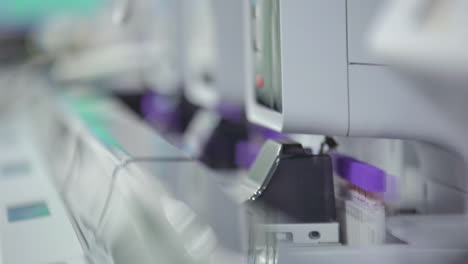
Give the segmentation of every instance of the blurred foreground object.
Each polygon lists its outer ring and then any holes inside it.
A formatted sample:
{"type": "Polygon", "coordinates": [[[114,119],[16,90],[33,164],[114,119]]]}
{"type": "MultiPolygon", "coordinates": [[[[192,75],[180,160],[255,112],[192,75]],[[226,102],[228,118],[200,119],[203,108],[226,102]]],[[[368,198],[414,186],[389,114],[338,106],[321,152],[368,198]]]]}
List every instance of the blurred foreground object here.
{"type": "Polygon", "coordinates": [[[428,71],[432,74],[442,75],[449,75],[453,77],[460,77],[467,73],[468,65],[468,55],[466,48],[468,41],[468,31],[466,30],[468,5],[468,1],[460,0],[449,1],[445,0],[397,0],[388,2],[377,22],[371,35],[371,48],[380,56],[389,62],[421,71],[428,71]]]}
{"type": "Polygon", "coordinates": [[[171,31],[171,23],[163,19],[161,14],[170,9],[159,5],[155,2],[146,0],[128,1],[115,1],[109,2],[95,14],[91,16],[61,16],[49,20],[36,32],[35,41],[44,52],[56,60],[51,69],[51,76],[55,81],[70,83],[96,82],[114,90],[134,88],[141,88],[157,82],[161,87],[170,87],[177,86],[179,81],[175,64],[174,48],[170,39],[170,34],[176,34],[171,31]]]}

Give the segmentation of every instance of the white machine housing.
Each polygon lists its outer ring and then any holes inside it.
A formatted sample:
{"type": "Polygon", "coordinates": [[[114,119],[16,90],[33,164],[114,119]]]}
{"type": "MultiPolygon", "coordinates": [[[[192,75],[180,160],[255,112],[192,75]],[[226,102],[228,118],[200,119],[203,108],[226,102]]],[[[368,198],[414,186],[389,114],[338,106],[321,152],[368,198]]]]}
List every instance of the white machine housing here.
{"type": "Polygon", "coordinates": [[[183,13],[184,26],[186,93],[189,100],[196,104],[209,109],[217,107],[221,103],[226,103],[242,107],[244,103],[244,90],[247,85],[246,81],[247,67],[246,61],[248,48],[248,41],[246,13],[248,9],[248,1],[210,0],[197,0],[193,1],[184,1],[183,13]]]}
{"type": "MultiPolygon", "coordinates": [[[[247,93],[247,108],[249,118],[253,121],[274,129],[286,132],[309,132],[321,134],[349,135],[351,130],[350,123],[350,82],[348,78],[348,74],[354,63],[375,63],[374,58],[369,57],[364,51],[361,39],[366,25],[370,22],[376,8],[383,1],[335,1],[317,0],[311,1],[303,0],[289,1],[277,0],[280,10],[279,39],[281,47],[281,60],[282,112],[276,111],[259,104],[256,99],[254,85],[250,86],[247,93]]],[[[253,36],[261,34],[257,31],[253,36]]],[[[253,60],[251,67],[255,67],[253,60]]],[[[253,24],[251,28],[255,30],[253,24]]]]}
{"type": "MultiPolygon", "coordinates": [[[[246,95],[248,117],[252,121],[282,132],[371,137],[413,139],[431,142],[455,151],[468,160],[468,147],[465,132],[468,128],[468,119],[464,100],[468,94],[468,90],[461,87],[455,88],[448,92],[434,82],[419,82],[396,73],[367,51],[366,43],[368,30],[384,1],[366,0],[329,1],[325,0],[297,0],[293,1],[277,0],[280,12],[279,39],[281,48],[280,57],[281,62],[282,112],[266,107],[257,101],[252,73],[249,77],[251,85],[246,95]]],[[[255,64],[250,60],[252,69],[255,64]]]]}
{"type": "MultiPolygon", "coordinates": [[[[466,250],[466,243],[456,237],[465,231],[466,215],[467,208],[468,188],[466,173],[468,157],[468,147],[464,138],[468,125],[465,103],[468,93],[466,87],[455,85],[448,87],[431,79],[405,75],[393,70],[380,59],[368,52],[365,44],[368,40],[367,33],[378,10],[386,1],[366,0],[343,0],[339,1],[319,0],[258,0],[251,3],[277,2],[279,18],[278,43],[272,48],[281,46],[278,59],[272,61],[280,64],[279,70],[281,89],[280,104],[269,105],[259,99],[257,89],[272,88],[263,85],[267,82],[259,82],[258,53],[249,56],[253,74],[249,75],[251,85],[247,92],[247,113],[250,120],[282,132],[349,136],[412,139],[435,143],[453,151],[447,154],[428,144],[413,146],[412,155],[416,160],[407,171],[408,178],[421,175],[426,178],[416,184],[422,183],[426,209],[423,213],[450,213],[455,215],[436,217],[431,215],[387,217],[387,231],[407,244],[388,243],[367,249],[343,246],[293,249],[288,245],[278,249],[278,263],[360,263],[364,262],[399,263],[466,263],[466,252],[454,253],[459,249],[466,250]],[[465,166],[457,158],[453,150],[464,158],[465,166]],[[422,232],[414,231],[421,226],[422,232]],[[407,234],[418,234],[410,238],[407,234]],[[432,223],[426,226],[427,221],[432,223]]],[[[358,159],[378,152],[391,162],[401,158],[408,164],[410,151],[394,149],[386,155],[381,153],[382,146],[377,146],[375,151],[369,148],[369,142],[361,139],[355,142],[356,149],[363,150],[358,159]]],[[[266,39],[258,39],[259,32],[254,32],[250,35],[258,38],[252,40],[254,46],[266,39]]],[[[393,21],[385,21],[386,29],[391,28],[393,21]]],[[[263,14],[256,12],[252,21],[263,14]]],[[[395,42],[408,40],[395,38],[395,42]]]]}

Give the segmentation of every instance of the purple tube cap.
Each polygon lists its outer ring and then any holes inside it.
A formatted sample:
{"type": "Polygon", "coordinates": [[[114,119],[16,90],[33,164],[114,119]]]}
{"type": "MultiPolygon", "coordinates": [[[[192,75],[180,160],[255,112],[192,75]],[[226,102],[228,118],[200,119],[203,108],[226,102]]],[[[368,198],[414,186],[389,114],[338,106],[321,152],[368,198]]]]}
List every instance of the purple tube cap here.
{"type": "Polygon", "coordinates": [[[252,134],[259,135],[261,138],[266,139],[285,139],[288,137],[287,136],[279,132],[260,126],[256,125],[251,125],[251,126],[250,130],[252,134]]]}
{"type": "Polygon", "coordinates": [[[236,105],[231,103],[223,102],[218,105],[216,110],[220,113],[222,117],[228,120],[235,121],[241,121],[245,119],[245,115],[242,108],[236,105]]]}
{"type": "Polygon", "coordinates": [[[374,166],[364,162],[355,159],[351,157],[336,153],[332,154],[334,168],[338,175],[352,184],[366,191],[374,193],[382,193],[386,191],[386,173],[382,170],[374,166]]]}
{"type": "Polygon", "coordinates": [[[176,104],[170,101],[170,99],[158,94],[154,92],[149,92],[143,96],[140,107],[143,114],[144,118],[150,122],[163,123],[167,124],[169,126],[177,127],[179,120],[179,112],[176,104]]]}

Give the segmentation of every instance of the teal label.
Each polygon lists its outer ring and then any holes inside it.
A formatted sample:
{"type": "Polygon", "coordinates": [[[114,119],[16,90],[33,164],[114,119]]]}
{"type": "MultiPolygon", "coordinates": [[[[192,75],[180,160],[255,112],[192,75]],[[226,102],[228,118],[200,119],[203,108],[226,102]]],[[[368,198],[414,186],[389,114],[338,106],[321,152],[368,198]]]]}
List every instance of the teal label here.
{"type": "Polygon", "coordinates": [[[7,209],[8,219],[9,223],[15,222],[22,221],[39,218],[50,216],[50,212],[48,207],[46,203],[44,202],[38,202],[36,203],[32,203],[20,206],[10,207],[7,209]]]}

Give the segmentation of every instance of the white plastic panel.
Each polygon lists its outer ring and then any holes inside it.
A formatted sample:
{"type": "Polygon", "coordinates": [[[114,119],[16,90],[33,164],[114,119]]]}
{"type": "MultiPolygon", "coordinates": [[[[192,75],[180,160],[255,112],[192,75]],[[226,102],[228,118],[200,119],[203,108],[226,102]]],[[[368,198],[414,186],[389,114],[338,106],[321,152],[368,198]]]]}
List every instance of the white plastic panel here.
{"type": "Polygon", "coordinates": [[[99,240],[101,241],[103,248],[107,251],[114,263],[118,264],[131,263],[141,263],[143,264],[154,263],[155,259],[151,255],[141,234],[137,225],[138,222],[134,221],[135,215],[129,210],[130,206],[124,195],[119,190],[115,190],[114,194],[107,210],[107,214],[99,235],[99,240]]]}
{"type": "Polygon", "coordinates": [[[247,53],[245,45],[247,36],[246,32],[246,25],[245,16],[247,1],[212,0],[215,13],[215,32],[218,48],[218,58],[220,63],[218,66],[217,73],[219,77],[217,82],[220,97],[223,102],[228,102],[240,106],[244,106],[244,95],[245,87],[250,84],[246,78],[247,68],[246,59],[247,53]]]}
{"type": "Polygon", "coordinates": [[[372,26],[376,16],[379,14],[381,8],[387,0],[347,0],[347,12],[348,34],[348,59],[350,63],[356,63],[377,64],[382,62],[373,55],[369,47],[368,39],[369,40],[368,33],[372,26]]]}
{"type": "Polygon", "coordinates": [[[157,262],[170,263],[189,263],[190,256],[196,258],[197,256],[190,255],[191,251],[194,242],[190,228],[194,228],[194,214],[178,201],[173,199],[157,179],[145,174],[142,174],[139,165],[133,164],[117,177],[108,207],[106,209],[104,218],[98,233],[99,239],[110,254],[115,263],[153,263],[157,262]]]}
{"type": "MultiPolygon", "coordinates": [[[[90,243],[94,242],[95,233],[105,209],[108,197],[113,185],[116,172],[122,173],[121,167],[128,162],[140,159],[153,159],[188,160],[187,156],[170,144],[127,109],[117,102],[108,98],[93,98],[97,101],[87,106],[88,112],[101,119],[99,125],[86,121],[86,117],[80,114],[79,110],[67,106],[57,109],[63,111],[61,123],[69,130],[64,132],[76,136],[77,140],[75,152],[68,167],[65,171],[67,175],[58,175],[62,184],[56,187],[61,191],[64,198],[85,238],[90,243]],[[105,136],[94,133],[96,129],[103,132],[105,136]]],[[[78,102],[81,98],[75,98],[78,102]]]]}
{"type": "Polygon", "coordinates": [[[188,100],[202,107],[212,109],[217,107],[221,103],[227,103],[242,107],[244,103],[244,89],[248,82],[246,75],[248,73],[246,61],[247,52],[246,39],[249,35],[246,31],[248,22],[245,18],[247,9],[248,1],[233,1],[204,0],[200,1],[185,1],[183,5],[185,20],[185,60],[186,89],[188,100]]]}
{"type": "Polygon", "coordinates": [[[292,250],[287,248],[280,248],[278,263],[311,264],[309,263],[320,264],[340,264],[344,263],[351,264],[373,263],[388,264],[465,264],[468,254],[466,250],[457,249],[453,250],[443,250],[409,248],[405,248],[405,246],[387,246],[385,247],[361,248],[338,247],[332,248],[297,248],[292,250]]]}
{"type": "Polygon", "coordinates": [[[387,226],[388,231],[406,243],[378,245],[367,247],[335,246],[325,247],[303,247],[287,245],[281,245],[278,250],[278,263],[291,263],[300,264],[304,263],[325,264],[339,264],[343,263],[354,264],[371,263],[394,264],[461,264],[465,263],[468,256],[467,244],[468,224],[466,215],[427,215],[423,216],[400,216],[389,218],[387,226]]]}
{"type": "Polygon", "coordinates": [[[468,90],[462,89],[452,90],[449,94],[443,87],[430,82],[410,80],[403,75],[393,71],[383,66],[351,65],[349,70],[350,88],[350,136],[360,136],[397,138],[427,141],[443,146],[454,152],[460,153],[468,161],[468,147],[465,143],[466,139],[465,133],[467,125],[467,118],[464,98],[468,95],[468,90]]]}
{"type": "Polygon", "coordinates": [[[15,123],[12,127],[15,135],[15,150],[4,151],[0,157],[0,210],[0,233],[1,259],[2,263],[14,264],[33,263],[57,263],[68,260],[82,258],[84,253],[66,210],[49,176],[49,171],[45,166],[46,162],[39,149],[40,144],[36,142],[36,135],[28,117],[23,115],[19,116],[15,115],[15,123]],[[15,208],[20,210],[13,216],[15,208]],[[20,168],[27,163],[27,169],[20,168]]]}
{"type": "Polygon", "coordinates": [[[466,175],[464,160],[457,154],[431,144],[423,144],[421,143],[416,145],[417,154],[421,163],[419,173],[427,178],[453,189],[468,193],[468,179],[466,175]]]}
{"type": "Polygon", "coordinates": [[[110,159],[110,156],[106,155],[105,149],[98,149],[90,147],[90,142],[84,142],[81,150],[78,151],[71,171],[61,191],[64,199],[81,229],[87,239],[92,239],[94,230],[97,228],[101,215],[105,207],[106,200],[111,188],[113,173],[118,164],[115,160],[110,159]]]}
{"type": "Polygon", "coordinates": [[[346,135],[348,131],[348,101],[346,39],[346,4],[345,0],[334,1],[324,0],[317,1],[303,0],[280,1],[282,63],[282,83],[284,132],[324,134],[346,135]]]}
{"type": "Polygon", "coordinates": [[[426,192],[426,205],[428,213],[435,213],[439,214],[443,213],[447,214],[460,213],[464,213],[468,212],[468,194],[458,189],[442,184],[438,182],[429,180],[427,183],[426,192]]]}
{"type": "Polygon", "coordinates": [[[443,1],[417,0],[394,0],[389,1],[375,25],[371,37],[371,45],[374,51],[387,62],[409,69],[434,75],[440,77],[459,78],[466,83],[467,58],[465,49],[468,38],[466,30],[468,2],[463,0],[443,1]]]}

